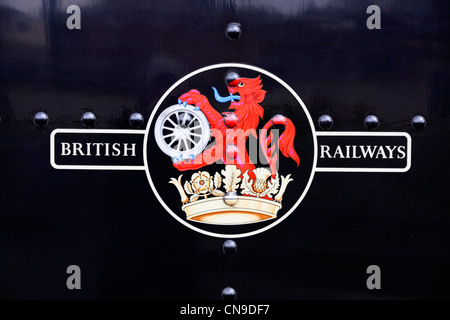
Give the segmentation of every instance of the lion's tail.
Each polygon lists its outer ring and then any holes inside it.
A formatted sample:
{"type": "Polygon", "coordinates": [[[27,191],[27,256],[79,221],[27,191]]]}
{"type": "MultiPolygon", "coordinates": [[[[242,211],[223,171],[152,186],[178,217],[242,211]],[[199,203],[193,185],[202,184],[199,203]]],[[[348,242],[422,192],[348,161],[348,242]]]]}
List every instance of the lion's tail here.
{"type": "Polygon", "coordinates": [[[270,166],[272,174],[275,175],[277,171],[278,159],[278,153],[276,149],[276,145],[273,139],[273,135],[271,131],[267,134],[270,128],[275,125],[282,125],[286,128],[283,133],[279,138],[278,143],[278,147],[282,154],[286,157],[293,159],[299,167],[300,159],[297,153],[294,148],[295,127],[291,120],[281,115],[276,115],[269,121],[265,125],[261,131],[260,136],[260,145],[264,155],[270,166]]]}

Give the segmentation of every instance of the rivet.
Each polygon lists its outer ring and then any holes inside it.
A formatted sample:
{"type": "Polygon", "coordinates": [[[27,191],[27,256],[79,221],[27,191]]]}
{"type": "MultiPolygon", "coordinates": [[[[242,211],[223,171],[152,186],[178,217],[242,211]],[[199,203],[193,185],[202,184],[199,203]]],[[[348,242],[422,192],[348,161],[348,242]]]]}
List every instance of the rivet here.
{"type": "Polygon", "coordinates": [[[411,122],[412,127],[416,130],[419,131],[425,128],[426,124],[426,120],[423,116],[419,115],[415,115],[417,116],[414,116],[411,122]]]}
{"type": "Polygon", "coordinates": [[[228,205],[228,206],[232,206],[236,205],[237,201],[238,201],[237,194],[236,192],[230,191],[223,196],[224,203],[228,205]]]}
{"type": "Polygon", "coordinates": [[[228,241],[225,241],[222,247],[223,252],[229,254],[235,253],[237,250],[237,245],[235,241],[231,240],[226,240],[228,241]]]}
{"type": "Polygon", "coordinates": [[[226,287],[222,292],[222,298],[225,300],[235,300],[236,296],[236,292],[233,288],[229,287],[226,287]]]}
{"type": "Polygon", "coordinates": [[[284,116],[280,114],[276,114],[278,115],[273,116],[271,120],[272,124],[275,125],[279,125],[286,126],[287,124],[287,118],[284,116]]]}
{"type": "Polygon", "coordinates": [[[185,113],[179,113],[177,118],[178,122],[182,128],[188,127],[187,126],[194,118],[191,114],[185,113]]]}
{"type": "Polygon", "coordinates": [[[370,130],[374,130],[378,128],[379,124],[379,119],[374,115],[370,115],[366,117],[364,123],[366,128],[370,130]]]}
{"type": "Polygon", "coordinates": [[[226,84],[227,85],[228,85],[234,81],[236,81],[236,80],[240,79],[240,75],[235,72],[232,71],[227,73],[225,78],[226,84]]]}
{"type": "Polygon", "coordinates": [[[88,128],[94,127],[96,123],[96,116],[91,112],[87,112],[83,114],[81,120],[82,124],[88,128]]]}
{"type": "Polygon", "coordinates": [[[130,115],[129,119],[129,123],[131,127],[136,128],[140,128],[143,126],[144,122],[144,117],[139,113],[134,113],[130,115]]]}
{"type": "Polygon", "coordinates": [[[324,130],[328,130],[332,128],[333,124],[333,118],[329,115],[325,115],[327,114],[320,116],[319,120],[318,121],[319,127],[324,130]]]}
{"type": "Polygon", "coordinates": [[[231,145],[227,145],[226,150],[225,152],[227,157],[230,159],[236,159],[238,153],[238,149],[236,145],[230,144],[231,145]]]}
{"type": "Polygon", "coordinates": [[[226,31],[226,33],[227,37],[231,40],[238,40],[240,36],[241,32],[241,27],[239,23],[231,23],[227,26],[226,31]]]}
{"type": "Polygon", "coordinates": [[[223,115],[224,122],[227,127],[232,128],[236,127],[238,123],[238,118],[236,114],[232,112],[225,112],[221,115],[223,115]]]}
{"type": "Polygon", "coordinates": [[[49,118],[47,114],[43,112],[39,112],[34,115],[33,122],[37,127],[42,128],[47,126],[49,122],[49,118]]]}

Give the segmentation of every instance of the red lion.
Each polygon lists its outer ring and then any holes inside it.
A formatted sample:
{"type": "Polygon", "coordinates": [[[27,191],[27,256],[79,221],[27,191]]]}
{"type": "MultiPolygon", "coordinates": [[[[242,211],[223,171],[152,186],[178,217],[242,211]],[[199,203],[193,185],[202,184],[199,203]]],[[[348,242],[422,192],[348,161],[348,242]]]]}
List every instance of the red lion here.
{"type": "MultiPolygon", "coordinates": [[[[228,108],[235,111],[221,114],[212,107],[207,98],[198,91],[194,89],[180,96],[178,103],[194,105],[204,113],[208,120],[211,127],[211,135],[216,139],[216,144],[205,150],[194,159],[174,162],[174,167],[181,171],[197,169],[221,159],[224,164],[235,164],[243,173],[249,170],[250,175],[255,167],[248,155],[246,144],[247,138],[250,134],[257,138],[256,130],[259,123],[259,118],[263,117],[264,110],[259,104],[264,100],[266,91],[262,90],[261,77],[253,78],[238,78],[228,81],[228,89],[230,96],[225,100],[232,101],[228,108]],[[231,121],[227,121],[227,117],[231,117],[231,121]]],[[[284,156],[293,159],[299,165],[300,159],[294,148],[295,127],[291,120],[281,115],[276,115],[263,126],[259,138],[261,148],[270,166],[272,174],[276,174],[277,153],[273,152],[275,147],[272,133],[267,131],[274,125],[284,125],[285,129],[278,142],[279,149],[284,156]]],[[[213,88],[216,94],[216,99],[224,99],[217,95],[217,90],[213,88]]]]}

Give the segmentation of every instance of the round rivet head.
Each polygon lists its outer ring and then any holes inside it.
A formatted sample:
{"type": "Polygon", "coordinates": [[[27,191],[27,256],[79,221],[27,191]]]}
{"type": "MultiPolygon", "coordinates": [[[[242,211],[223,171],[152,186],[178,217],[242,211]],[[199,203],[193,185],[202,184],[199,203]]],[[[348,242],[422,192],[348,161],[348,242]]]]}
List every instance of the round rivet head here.
{"type": "Polygon", "coordinates": [[[331,116],[327,115],[323,115],[319,117],[318,123],[320,128],[324,130],[328,130],[332,128],[333,124],[333,119],[331,116]]]}
{"type": "Polygon", "coordinates": [[[95,126],[96,122],[96,116],[91,112],[87,112],[83,114],[81,120],[82,124],[88,128],[93,127],[95,126]]]}
{"type": "Polygon", "coordinates": [[[419,115],[417,115],[412,119],[411,124],[414,130],[420,131],[421,130],[425,128],[426,124],[426,120],[423,116],[419,115]]]}
{"type": "Polygon", "coordinates": [[[185,113],[180,113],[177,118],[179,125],[180,123],[181,128],[185,128],[189,127],[186,125],[189,124],[194,118],[191,114],[185,113]]]}
{"type": "Polygon", "coordinates": [[[237,250],[237,245],[235,241],[231,240],[226,240],[228,241],[225,241],[222,247],[223,252],[229,254],[235,253],[237,250]]]}
{"type": "Polygon", "coordinates": [[[238,123],[238,118],[236,114],[232,112],[226,112],[222,114],[224,115],[223,116],[224,122],[227,127],[232,128],[236,127],[238,123]]]}
{"type": "Polygon", "coordinates": [[[134,113],[130,115],[129,119],[129,123],[131,127],[136,128],[140,128],[143,126],[144,122],[144,117],[139,113],[134,113]]]}
{"type": "Polygon", "coordinates": [[[370,130],[374,130],[378,128],[379,124],[379,119],[374,115],[370,115],[366,117],[364,123],[366,128],[370,130]]]}
{"type": "Polygon", "coordinates": [[[238,151],[238,147],[235,145],[229,144],[231,145],[227,145],[225,152],[227,157],[230,159],[236,159],[237,157],[238,151]]]}
{"type": "Polygon", "coordinates": [[[241,34],[241,27],[239,23],[231,23],[227,26],[226,33],[227,37],[231,40],[238,40],[241,34]]]}
{"type": "Polygon", "coordinates": [[[225,77],[226,85],[229,85],[236,86],[239,81],[240,77],[236,72],[228,72],[225,77]]]}
{"type": "Polygon", "coordinates": [[[222,292],[222,298],[225,300],[234,300],[236,297],[236,292],[233,288],[229,287],[226,287],[222,292]]]}
{"type": "Polygon", "coordinates": [[[224,194],[223,199],[226,205],[231,206],[237,205],[236,204],[238,200],[236,192],[231,191],[224,194]]]}
{"type": "Polygon", "coordinates": [[[33,119],[33,122],[37,127],[42,128],[47,126],[49,122],[49,118],[47,114],[43,112],[39,112],[37,113],[36,113],[33,119]]]}

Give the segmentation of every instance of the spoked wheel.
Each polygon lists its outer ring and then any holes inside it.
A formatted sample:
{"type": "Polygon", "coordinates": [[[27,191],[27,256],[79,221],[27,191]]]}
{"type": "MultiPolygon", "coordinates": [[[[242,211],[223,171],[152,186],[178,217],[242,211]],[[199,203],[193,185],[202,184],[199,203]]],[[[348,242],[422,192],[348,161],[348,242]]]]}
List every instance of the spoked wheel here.
{"type": "Polygon", "coordinates": [[[184,159],[191,159],[202,152],[206,146],[210,138],[210,125],[205,115],[199,110],[194,110],[194,106],[188,105],[185,107],[178,105],[174,105],[164,110],[157,119],[155,126],[155,139],[160,149],[174,160],[180,161],[184,159]]]}

